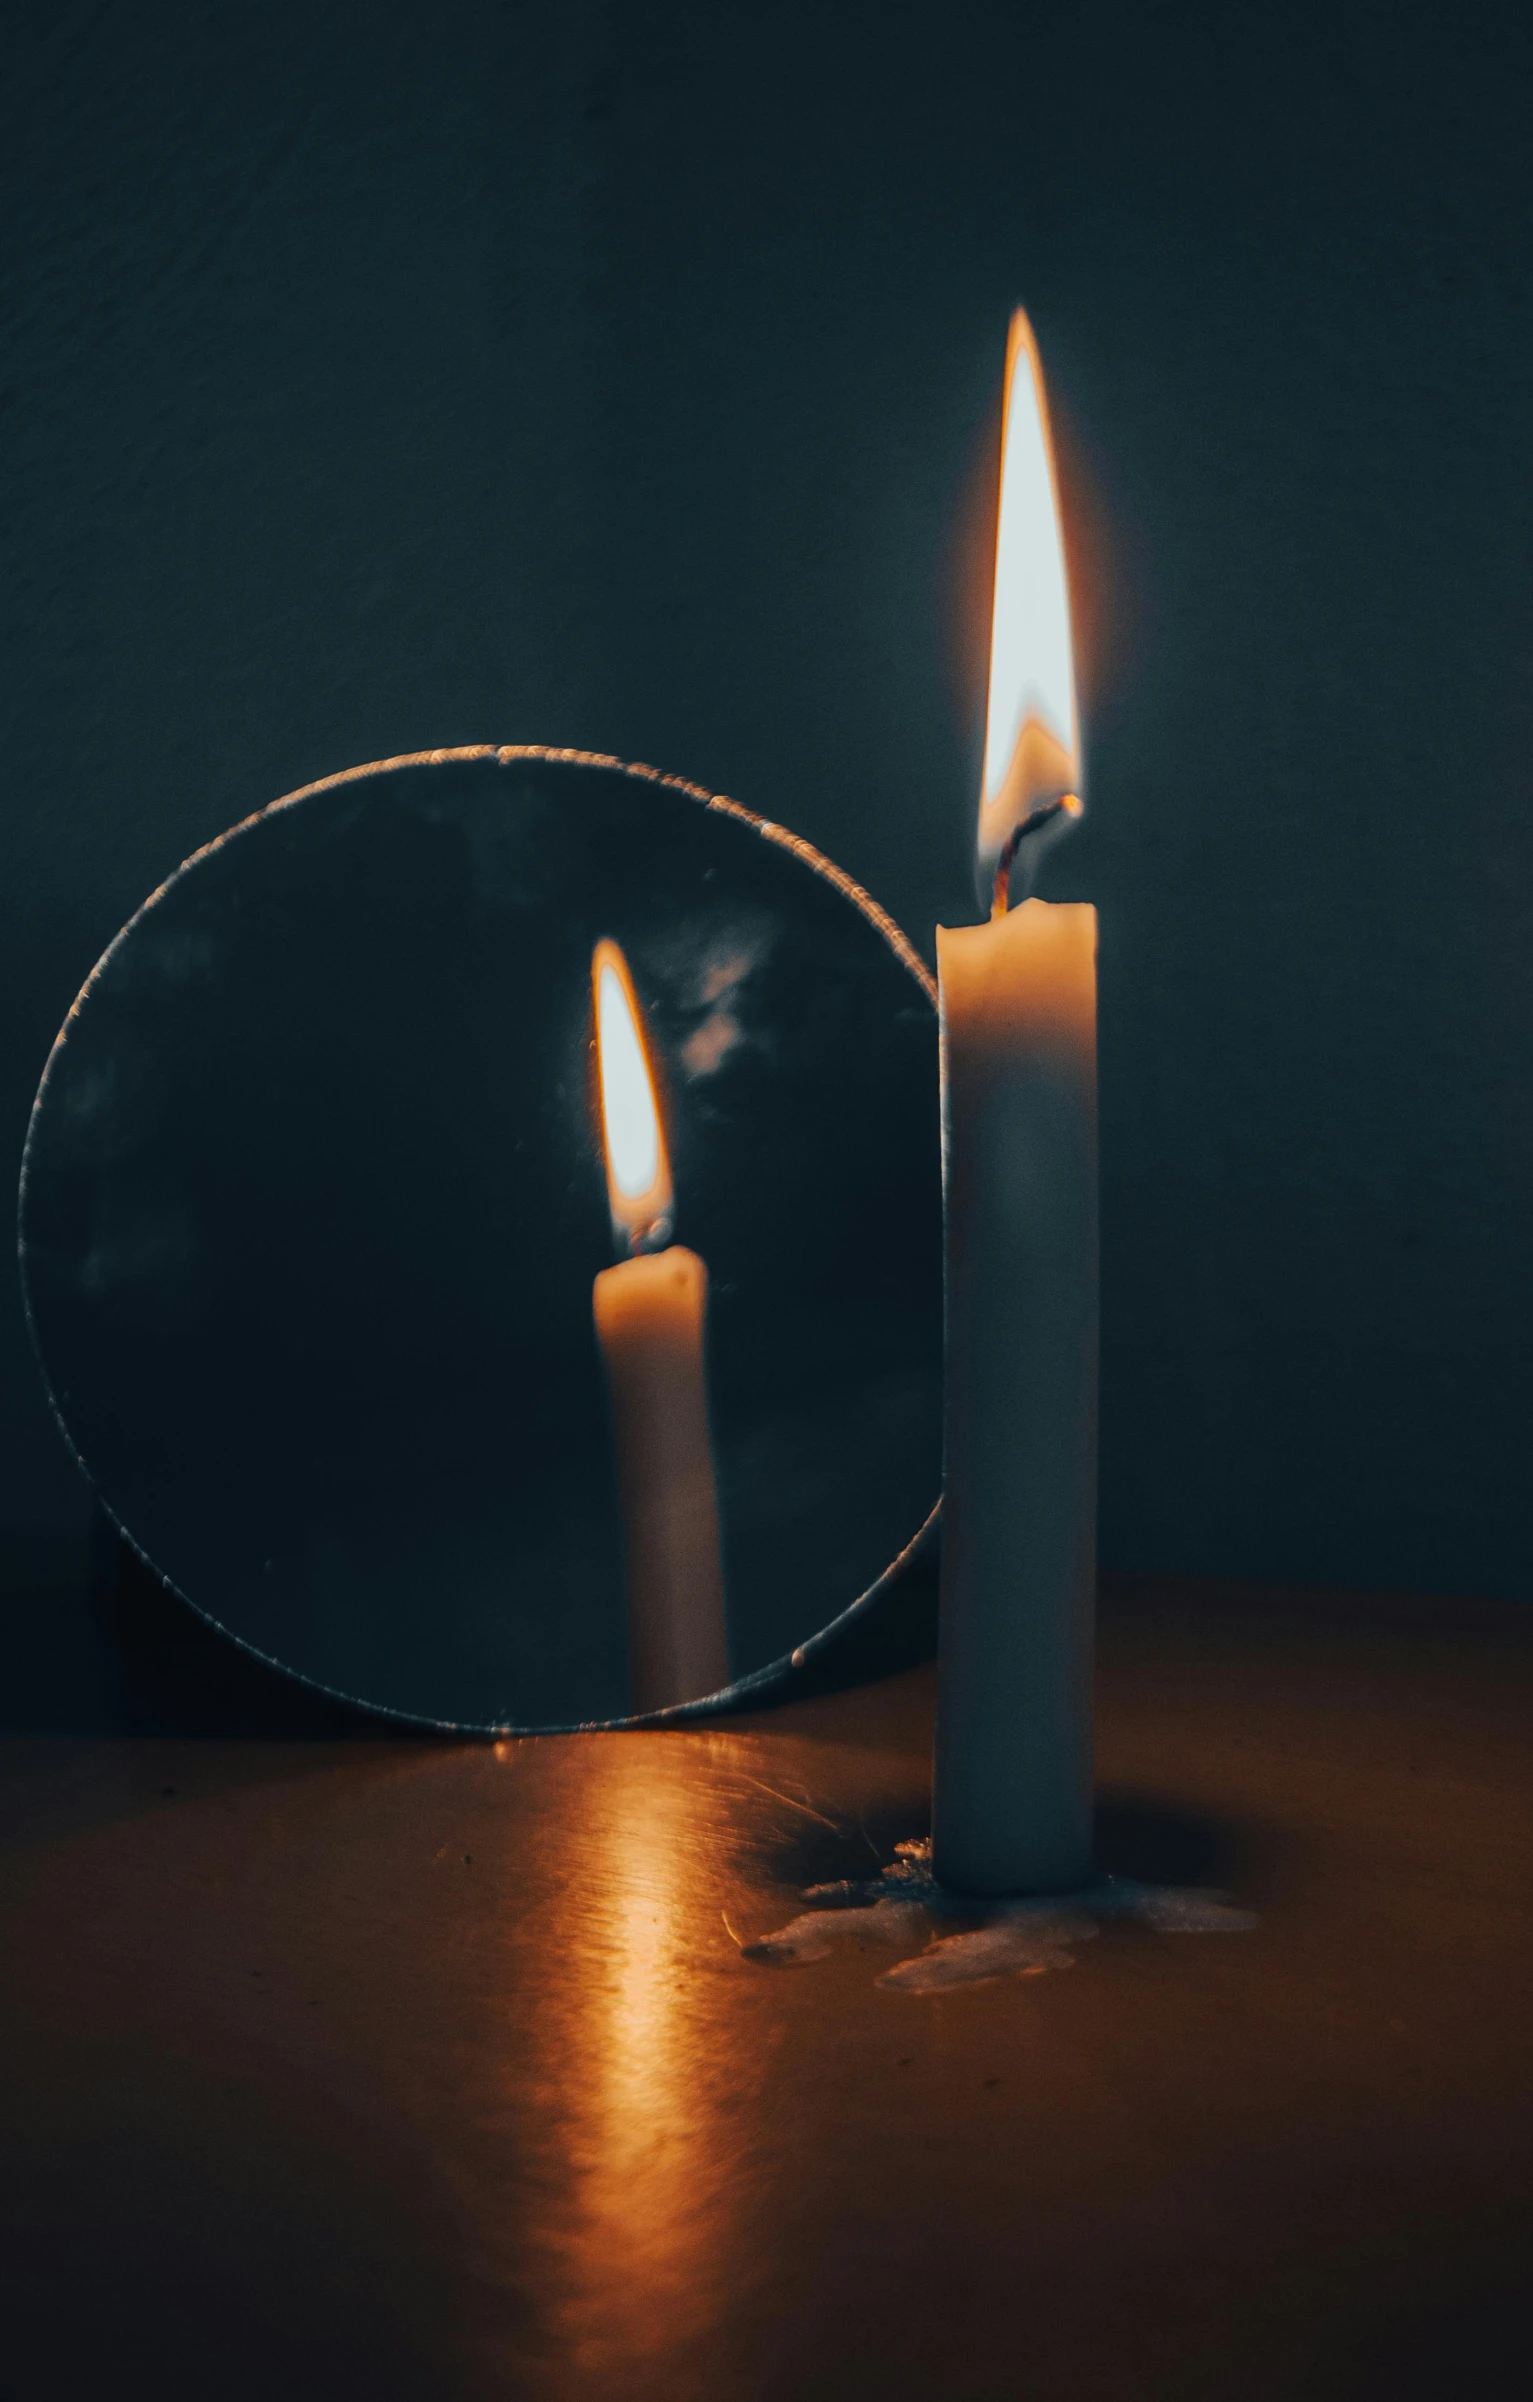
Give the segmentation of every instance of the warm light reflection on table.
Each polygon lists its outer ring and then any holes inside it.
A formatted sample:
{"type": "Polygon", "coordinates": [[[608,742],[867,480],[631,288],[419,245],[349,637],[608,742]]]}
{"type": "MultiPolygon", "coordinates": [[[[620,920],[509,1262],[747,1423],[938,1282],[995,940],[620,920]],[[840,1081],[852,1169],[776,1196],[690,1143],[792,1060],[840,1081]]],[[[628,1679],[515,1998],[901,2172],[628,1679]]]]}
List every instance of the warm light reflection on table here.
{"type": "Polygon", "coordinates": [[[1165,1608],[1104,1631],[1101,1724],[1108,1846],[1128,1873],[1232,1886],[1261,1922],[1235,1942],[1175,1942],[1107,1927],[1070,1972],[919,1997],[877,1988],[892,1952],[851,1940],[815,1967],[757,1967],[732,1942],[780,1926],[815,1879],[862,1875],[920,1826],[930,1762],[930,1681],[920,1675],[714,1728],[471,1745],[174,1741],[2,1744],[0,2209],[10,2279],[2,2382],[22,2397],[122,2393],[283,2402],[863,2402],[1171,2402],[1230,2393],[1230,2361],[1259,2355],[1261,2402],[1401,2402],[1407,2394],[1514,2389],[1457,2372],[1525,2328],[1533,2094],[1526,2030],[1527,1613],[1456,1614],[1435,1634],[1360,1615],[1349,1623],[1167,1588],[1165,1608]],[[1452,2367],[1440,2388],[1411,2383],[1417,2359],[1452,2367]]]}
{"type": "Polygon", "coordinates": [[[578,1802],[578,1855],[587,1886],[580,1913],[604,1969],[581,1984],[572,2023],[562,2031],[572,2162],[578,2177],[579,2246],[587,2263],[607,2263],[607,2275],[585,2281],[565,2313],[577,2365],[587,2368],[650,2355],[694,2335],[722,2304],[721,2282],[709,2265],[732,2254],[728,2129],[717,2104],[740,2083],[740,2064],[719,2059],[708,1954],[722,1965],[725,1936],[714,1896],[720,1818],[711,1793],[701,1786],[656,1779],[643,1740],[618,1738],[593,1754],[578,1802]]]}

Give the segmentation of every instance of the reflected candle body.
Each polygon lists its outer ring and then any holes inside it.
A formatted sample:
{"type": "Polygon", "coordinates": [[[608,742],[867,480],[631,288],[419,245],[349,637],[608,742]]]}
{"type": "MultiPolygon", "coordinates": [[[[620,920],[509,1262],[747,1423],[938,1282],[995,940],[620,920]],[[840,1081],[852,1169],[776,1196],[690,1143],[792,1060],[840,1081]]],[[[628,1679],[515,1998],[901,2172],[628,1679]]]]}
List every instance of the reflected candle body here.
{"type": "Polygon", "coordinates": [[[1094,908],[1031,900],[983,925],[937,932],[940,991],[946,1260],[946,1447],[933,1838],[935,1874],[954,1889],[996,1893],[1070,1889],[1090,1876],[1098,1312],[1094,908]]]}
{"type": "Polygon", "coordinates": [[[706,1265],[694,1252],[680,1245],[627,1259],[595,1276],[593,1312],[611,1399],[624,1526],[633,1710],[640,1715],[719,1691],[729,1680],[719,1524],[705,1380],[706,1265]]]}

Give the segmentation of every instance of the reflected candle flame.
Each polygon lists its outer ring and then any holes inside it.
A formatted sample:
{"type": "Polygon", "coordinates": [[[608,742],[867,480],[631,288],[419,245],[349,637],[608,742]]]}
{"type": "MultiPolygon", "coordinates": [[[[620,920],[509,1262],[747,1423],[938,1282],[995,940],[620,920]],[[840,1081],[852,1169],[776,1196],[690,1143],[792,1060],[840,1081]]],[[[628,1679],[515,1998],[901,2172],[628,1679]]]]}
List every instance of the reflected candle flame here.
{"type": "Polygon", "coordinates": [[[673,1196],[668,1153],[640,1013],[625,955],[617,944],[605,938],[594,947],[592,977],[603,1138],[610,1210],[615,1240],[621,1250],[635,1253],[663,1247],[671,1235],[673,1196]]]}
{"type": "Polygon", "coordinates": [[[977,843],[977,884],[986,910],[999,883],[1004,886],[1017,836],[1047,810],[1050,833],[1079,814],[1080,759],[1068,589],[1046,397],[1037,346],[1027,315],[1019,308],[1012,318],[1008,344],[985,749],[977,843]]]}

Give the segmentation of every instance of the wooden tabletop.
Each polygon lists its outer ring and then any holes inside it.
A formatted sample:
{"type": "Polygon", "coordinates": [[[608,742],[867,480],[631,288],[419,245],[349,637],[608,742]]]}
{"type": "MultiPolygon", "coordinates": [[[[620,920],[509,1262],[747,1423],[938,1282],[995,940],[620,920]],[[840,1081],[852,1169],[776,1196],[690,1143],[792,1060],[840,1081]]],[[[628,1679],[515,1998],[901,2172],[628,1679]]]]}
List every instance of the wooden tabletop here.
{"type": "Polygon", "coordinates": [[[1529,1698],[1533,1613],[1152,1583],[1120,1590],[1102,1628],[1099,1858],[1121,1877],[1223,1890],[1257,1925],[1179,1939],[1110,1918],[1063,1968],[921,1993],[878,1982],[910,1950],[846,1928],[812,1965],[771,1965],[747,1947],[801,1912],[806,1885],[873,1875],[926,1826],[932,1681],[927,1669],[687,1731],[530,1739],[491,1748],[380,1740],[16,1737],[4,1744],[3,2174],[5,2402],[88,2396],[483,2398],[943,2397],[943,2402],[1275,2402],[1527,2391],[1533,2271],[1529,1698]]]}

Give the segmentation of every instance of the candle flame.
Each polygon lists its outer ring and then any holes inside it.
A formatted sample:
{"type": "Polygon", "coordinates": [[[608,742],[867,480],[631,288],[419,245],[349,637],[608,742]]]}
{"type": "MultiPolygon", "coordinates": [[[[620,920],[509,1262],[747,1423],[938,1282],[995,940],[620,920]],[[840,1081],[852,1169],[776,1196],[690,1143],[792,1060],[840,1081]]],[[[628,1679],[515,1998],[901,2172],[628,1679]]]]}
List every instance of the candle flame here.
{"type": "Polygon", "coordinates": [[[622,1249],[633,1252],[659,1249],[669,1240],[672,1226],[673,1196],[667,1148],[639,1008],[625,956],[618,944],[604,938],[595,945],[592,962],[592,983],[604,1150],[614,1239],[622,1249]]]}
{"type": "Polygon", "coordinates": [[[1011,321],[1007,358],[986,735],[977,845],[977,880],[983,904],[1003,907],[1012,851],[1021,831],[1047,811],[1050,834],[1080,814],[1080,765],[1068,590],[1046,397],[1037,345],[1026,313],[1018,308],[1011,321]]]}

